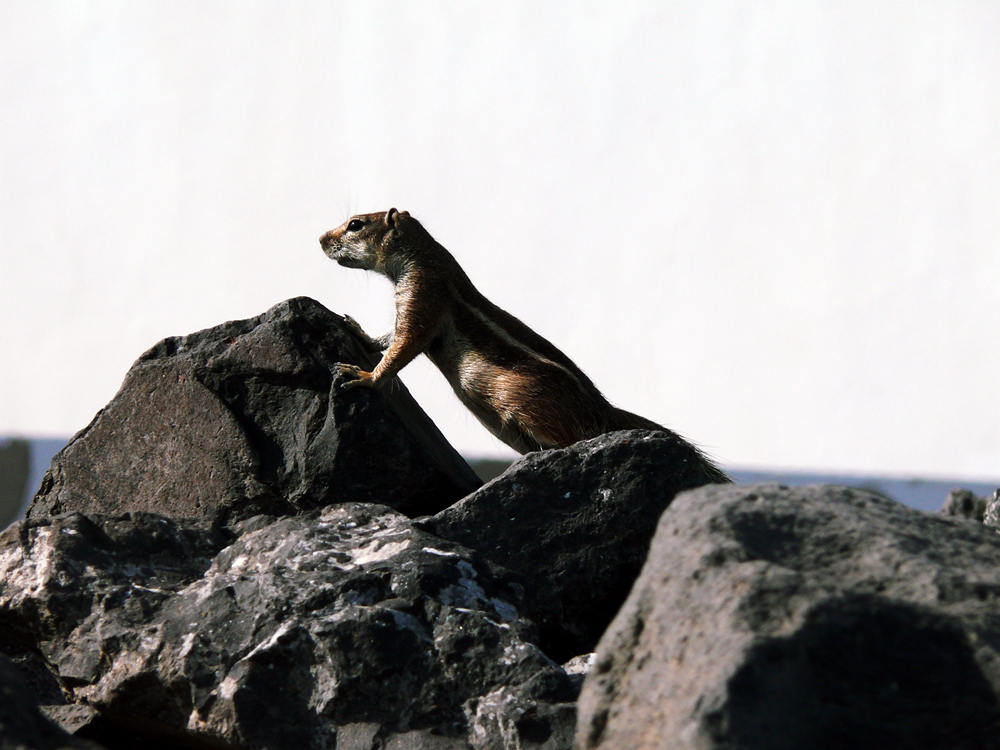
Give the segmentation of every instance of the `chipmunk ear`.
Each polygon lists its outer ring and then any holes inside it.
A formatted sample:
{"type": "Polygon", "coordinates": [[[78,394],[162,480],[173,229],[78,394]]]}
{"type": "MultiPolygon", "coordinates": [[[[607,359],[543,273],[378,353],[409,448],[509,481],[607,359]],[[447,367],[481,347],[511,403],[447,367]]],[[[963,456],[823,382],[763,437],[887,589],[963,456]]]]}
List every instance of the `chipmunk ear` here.
{"type": "Polygon", "coordinates": [[[394,208],[390,208],[386,213],[385,218],[385,222],[387,226],[394,227],[397,222],[398,211],[394,208]]]}

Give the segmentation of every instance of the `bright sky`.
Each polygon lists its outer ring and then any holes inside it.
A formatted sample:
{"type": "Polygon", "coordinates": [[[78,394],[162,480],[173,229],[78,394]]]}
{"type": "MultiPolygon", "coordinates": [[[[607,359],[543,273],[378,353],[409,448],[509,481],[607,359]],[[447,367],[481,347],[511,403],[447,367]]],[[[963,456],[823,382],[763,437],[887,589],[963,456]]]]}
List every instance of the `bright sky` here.
{"type": "MultiPolygon", "coordinates": [[[[729,466],[996,479],[1000,471],[1000,4],[991,1],[870,3],[790,2],[440,3],[79,2],[6,1],[0,11],[0,435],[71,435],[113,396],[130,364],[157,339],[260,313],[285,298],[307,294],[378,333],[392,325],[389,283],[332,264],[319,251],[317,237],[353,213],[395,207],[411,211],[458,258],[481,291],[567,351],[615,403],[677,429],[729,466]]],[[[465,412],[431,364],[420,359],[402,378],[457,448],[468,455],[510,454],[465,412]]]]}

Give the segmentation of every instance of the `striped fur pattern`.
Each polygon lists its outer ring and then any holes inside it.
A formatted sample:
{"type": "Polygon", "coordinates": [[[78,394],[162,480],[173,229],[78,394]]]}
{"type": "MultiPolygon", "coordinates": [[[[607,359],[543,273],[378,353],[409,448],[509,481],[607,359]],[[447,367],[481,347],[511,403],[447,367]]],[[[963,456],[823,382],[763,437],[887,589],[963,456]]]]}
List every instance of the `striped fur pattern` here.
{"type": "Polygon", "coordinates": [[[610,405],[594,384],[565,354],[516,318],[486,299],[474,286],[452,255],[406,212],[389,211],[357,216],[320,238],[324,252],[343,266],[373,271],[387,276],[395,285],[395,330],[369,342],[385,350],[381,361],[371,373],[350,365],[344,367],[353,377],[348,386],[380,386],[422,352],[442,371],[459,398],[494,435],[521,453],[565,446],[612,431],[632,429],[667,430],[658,424],[610,405]]]}

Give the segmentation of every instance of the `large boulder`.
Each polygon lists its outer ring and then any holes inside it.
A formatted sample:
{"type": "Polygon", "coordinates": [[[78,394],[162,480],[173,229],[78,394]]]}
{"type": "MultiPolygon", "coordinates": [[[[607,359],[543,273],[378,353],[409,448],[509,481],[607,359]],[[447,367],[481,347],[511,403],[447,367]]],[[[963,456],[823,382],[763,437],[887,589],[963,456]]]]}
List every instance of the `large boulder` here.
{"type": "Polygon", "coordinates": [[[113,514],[136,511],[231,522],[262,513],[279,515],[314,509],[333,502],[364,501],[385,504],[412,515],[436,512],[476,489],[481,483],[399,382],[379,393],[365,388],[338,393],[338,361],[371,368],[379,360],[343,319],[309,298],[294,298],[257,317],[228,323],[183,337],[168,338],[150,349],[133,365],[116,397],[55,458],[27,515],[37,519],[68,511],[113,514]]]}
{"type": "Polygon", "coordinates": [[[71,702],[97,712],[103,724],[170,747],[293,748],[492,748],[514,740],[522,747],[567,750],[571,746],[576,690],[568,675],[539,650],[534,626],[521,616],[521,591],[509,574],[465,548],[416,529],[405,516],[385,506],[349,502],[286,518],[258,516],[227,528],[199,519],[179,520],[148,513],[92,517],[76,512],[16,523],[0,536],[0,638],[40,652],[71,702]]]}
{"type": "Polygon", "coordinates": [[[459,502],[420,523],[422,528],[481,552],[499,564],[521,575],[526,585],[526,613],[540,626],[544,650],[560,660],[591,651],[626,597],[645,560],[657,521],[678,492],[727,479],[698,450],[671,432],[634,430],[607,434],[566,448],[527,454],[501,475],[459,502]]]}
{"type": "Polygon", "coordinates": [[[921,513],[882,497],[838,487],[789,488],[771,485],[758,487],[712,486],[680,495],[661,518],[648,560],[626,603],[603,638],[579,702],[578,744],[582,748],[753,748],[757,750],[812,748],[1000,748],[1000,534],[972,520],[921,513]]]}

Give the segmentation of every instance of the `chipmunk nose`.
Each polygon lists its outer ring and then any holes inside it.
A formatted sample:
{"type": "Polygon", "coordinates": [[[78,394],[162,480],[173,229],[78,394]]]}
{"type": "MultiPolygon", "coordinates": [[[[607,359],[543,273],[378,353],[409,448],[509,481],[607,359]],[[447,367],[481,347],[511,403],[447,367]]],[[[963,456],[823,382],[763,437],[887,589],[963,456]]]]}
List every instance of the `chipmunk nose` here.
{"type": "Polygon", "coordinates": [[[328,243],[330,239],[330,231],[322,235],[319,239],[321,246],[325,248],[328,243]]]}

